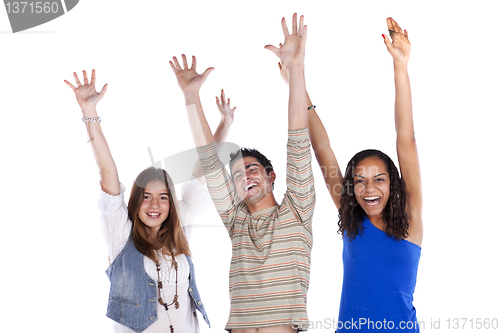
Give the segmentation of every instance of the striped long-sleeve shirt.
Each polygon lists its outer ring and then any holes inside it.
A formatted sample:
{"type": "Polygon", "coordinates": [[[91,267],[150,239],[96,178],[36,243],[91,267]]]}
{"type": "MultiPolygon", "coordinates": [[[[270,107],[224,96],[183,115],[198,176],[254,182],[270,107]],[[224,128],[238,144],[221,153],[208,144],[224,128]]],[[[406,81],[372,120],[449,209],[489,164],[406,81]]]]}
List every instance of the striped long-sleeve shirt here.
{"type": "Polygon", "coordinates": [[[308,129],[289,130],[287,149],[287,167],[286,180],[287,188],[284,199],[280,205],[250,214],[246,205],[239,199],[230,176],[218,157],[215,143],[197,149],[212,199],[232,240],[232,257],[229,276],[231,305],[229,319],[225,329],[254,328],[288,325],[307,329],[307,320],[306,303],[310,272],[310,257],[312,245],[312,234],[311,223],[315,201],[314,179],[311,167],[311,156],[308,129]]]}

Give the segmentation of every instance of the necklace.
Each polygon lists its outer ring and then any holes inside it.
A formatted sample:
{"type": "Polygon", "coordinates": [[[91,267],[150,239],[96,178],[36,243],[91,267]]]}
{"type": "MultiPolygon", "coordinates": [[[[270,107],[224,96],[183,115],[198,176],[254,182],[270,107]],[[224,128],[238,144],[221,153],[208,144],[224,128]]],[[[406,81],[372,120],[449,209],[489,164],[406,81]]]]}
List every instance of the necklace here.
{"type": "MultiPolygon", "coordinates": [[[[158,276],[158,300],[160,304],[164,307],[167,312],[168,320],[169,318],[169,323],[171,323],[170,317],[169,316],[168,307],[175,304],[175,308],[178,309],[179,307],[177,288],[178,282],[178,265],[173,255],[172,257],[173,265],[175,269],[176,280],[175,283],[176,284],[175,295],[172,302],[169,304],[165,303],[161,297],[162,293],[163,284],[161,280],[160,279],[160,269],[161,271],[160,265],[158,261],[156,263],[156,268],[158,276]]],[[[174,333],[174,329],[172,324],[169,325],[170,331],[172,333],[174,333]]]]}
{"type": "MultiPolygon", "coordinates": [[[[172,302],[168,304],[164,302],[161,296],[162,294],[163,284],[160,278],[160,273],[161,267],[158,260],[156,262],[156,268],[158,276],[158,301],[165,309],[167,313],[168,318],[170,325],[169,324],[170,333],[174,333],[174,328],[171,320],[169,314],[169,306],[174,305],[175,309],[179,309],[178,294],[178,264],[173,255],[172,260],[175,271],[176,279],[175,283],[176,285],[175,294],[172,302]]],[[[195,318],[195,332],[198,332],[198,322],[195,318]]],[[[192,315],[196,318],[196,310],[195,308],[192,315]]]]}

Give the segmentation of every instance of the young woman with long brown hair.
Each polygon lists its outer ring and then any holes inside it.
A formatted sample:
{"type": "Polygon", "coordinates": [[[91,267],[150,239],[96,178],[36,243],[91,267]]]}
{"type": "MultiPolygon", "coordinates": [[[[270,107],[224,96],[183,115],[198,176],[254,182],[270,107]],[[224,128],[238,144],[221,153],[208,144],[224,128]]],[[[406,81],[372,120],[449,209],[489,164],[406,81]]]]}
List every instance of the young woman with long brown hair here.
{"type": "MultiPolygon", "coordinates": [[[[100,171],[101,189],[98,204],[100,210],[104,235],[109,249],[110,264],[107,273],[111,283],[108,303],[107,316],[115,321],[114,331],[122,333],[139,332],[156,333],[169,331],[178,333],[199,332],[196,310],[200,313],[208,325],[209,321],[199,295],[196,285],[193,265],[187,239],[185,234],[190,218],[200,214],[211,201],[204,187],[196,178],[183,185],[183,199],[177,202],[174,184],[165,170],[151,167],[141,172],[134,182],[127,207],[124,201],[124,186],[120,183],[116,166],[102,131],[96,109],[97,104],[107,91],[107,85],[98,93],[95,88],[95,70],[89,83],[86,71],[83,71],[84,84],[81,84],[75,72],[76,87],[65,80],[66,84],[73,90],[81,108],[96,162],[100,171]]],[[[221,100],[216,99],[222,118],[216,134],[219,142],[224,141],[232,124],[235,107],[231,109],[222,92],[221,100]]]]}

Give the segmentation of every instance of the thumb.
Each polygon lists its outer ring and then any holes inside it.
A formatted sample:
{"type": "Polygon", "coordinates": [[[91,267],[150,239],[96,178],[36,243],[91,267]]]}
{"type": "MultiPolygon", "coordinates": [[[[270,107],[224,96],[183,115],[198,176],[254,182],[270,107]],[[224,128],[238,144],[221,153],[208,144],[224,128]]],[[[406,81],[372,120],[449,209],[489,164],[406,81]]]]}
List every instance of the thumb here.
{"type": "Polygon", "coordinates": [[[277,56],[279,57],[279,55],[280,49],[272,45],[266,45],[264,48],[271,51],[272,52],[277,56]]]}
{"type": "Polygon", "coordinates": [[[105,84],[102,89],[99,93],[99,95],[100,93],[103,97],[104,95],[107,91],[107,88],[108,84],[105,84]]]}
{"type": "Polygon", "coordinates": [[[384,38],[384,42],[389,52],[392,54],[392,52],[394,48],[391,41],[390,41],[389,37],[384,34],[382,34],[383,38],[384,38]]]}
{"type": "Polygon", "coordinates": [[[206,79],[211,72],[212,71],[216,68],[212,67],[209,67],[211,68],[207,68],[201,76],[205,79],[206,79]]]}

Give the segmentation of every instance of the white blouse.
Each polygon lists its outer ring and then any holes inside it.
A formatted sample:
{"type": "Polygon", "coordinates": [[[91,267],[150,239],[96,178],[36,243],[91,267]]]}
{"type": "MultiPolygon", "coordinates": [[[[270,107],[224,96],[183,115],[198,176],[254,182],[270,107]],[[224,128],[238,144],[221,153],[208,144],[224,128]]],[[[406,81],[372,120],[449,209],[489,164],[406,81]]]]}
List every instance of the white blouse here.
{"type": "MultiPolygon", "coordinates": [[[[199,332],[197,317],[193,315],[195,307],[188,293],[189,279],[189,267],[185,255],[178,255],[174,257],[178,264],[178,284],[177,282],[179,308],[175,309],[173,305],[169,307],[168,314],[164,307],[157,302],[157,320],[143,332],[148,333],[162,333],[169,332],[169,325],[173,326],[176,332],[199,332]]],[[[124,199],[125,187],[120,182],[120,194],[116,196],[109,195],[100,189],[98,206],[101,211],[101,223],[105,240],[108,246],[110,262],[114,260],[127,243],[133,223],[128,219],[128,211],[124,199]]],[[[206,207],[212,203],[207,190],[198,180],[194,179],[182,185],[182,199],[178,201],[181,221],[183,225],[183,230],[189,242],[190,224],[193,223],[193,218],[203,213],[206,207]]],[[[172,266],[171,258],[164,259],[160,255],[160,280],[164,283],[161,296],[165,303],[170,304],[174,298],[176,281],[175,270],[172,266]]],[[[157,283],[158,277],[155,264],[151,259],[144,257],[145,272],[157,283]]],[[[115,322],[114,327],[114,333],[135,333],[130,329],[115,322]]]]}

